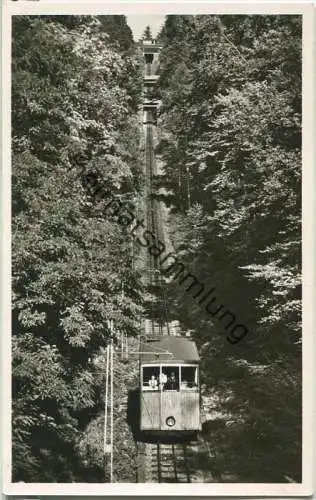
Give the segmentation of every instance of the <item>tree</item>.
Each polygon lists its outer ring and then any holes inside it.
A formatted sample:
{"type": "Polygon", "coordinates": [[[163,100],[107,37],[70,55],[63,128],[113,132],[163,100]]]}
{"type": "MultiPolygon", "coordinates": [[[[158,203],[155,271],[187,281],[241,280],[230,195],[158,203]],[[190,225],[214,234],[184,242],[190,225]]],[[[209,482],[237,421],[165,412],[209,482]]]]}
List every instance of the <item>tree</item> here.
{"type": "Polygon", "coordinates": [[[148,24],[145,29],[143,34],[142,39],[148,41],[152,41],[153,39],[150,26],[148,24]]]}
{"type": "Polygon", "coordinates": [[[126,20],[126,16],[122,15],[110,15],[106,16],[97,16],[102,25],[102,29],[109,35],[110,41],[118,43],[121,50],[126,51],[133,50],[134,47],[133,42],[133,36],[132,31],[127,24],[126,20]]]}
{"type": "Polygon", "coordinates": [[[216,288],[217,305],[229,310],[251,332],[239,343],[229,345],[224,324],[205,312],[198,303],[175,283],[170,286],[174,297],[173,314],[181,319],[183,329],[191,329],[200,347],[202,360],[202,378],[205,399],[217,395],[224,422],[230,420],[231,431],[221,429],[217,436],[210,421],[206,436],[211,441],[218,438],[218,447],[222,450],[223,464],[235,472],[240,481],[285,481],[288,476],[300,482],[301,459],[300,426],[301,357],[300,242],[300,183],[301,177],[300,130],[301,20],[296,16],[168,16],[161,34],[164,44],[160,59],[160,89],[163,104],[160,119],[163,132],[158,151],[164,166],[164,175],[160,177],[160,184],[168,190],[167,200],[172,209],[171,228],[173,242],[178,254],[191,272],[202,281],[207,289],[216,288]]]}
{"type": "Polygon", "coordinates": [[[95,362],[113,334],[108,321],[114,321],[115,330],[132,336],[138,333],[138,318],[142,308],[142,288],[138,271],[134,269],[131,251],[132,240],[115,218],[106,215],[105,206],[108,200],[96,195],[87,179],[93,178],[116,198],[132,203],[137,195],[139,167],[137,108],[140,97],[138,84],[140,63],[134,56],[123,54],[111,44],[98,19],[90,16],[79,18],[16,16],[13,23],[12,136],[13,149],[12,170],[12,201],[13,363],[13,480],[29,482],[86,482],[88,477],[103,478],[103,469],[83,460],[78,450],[87,426],[102,406],[102,380],[95,377],[95,362]],[[131,70],[133,81],[126,75],[131,70]]]}

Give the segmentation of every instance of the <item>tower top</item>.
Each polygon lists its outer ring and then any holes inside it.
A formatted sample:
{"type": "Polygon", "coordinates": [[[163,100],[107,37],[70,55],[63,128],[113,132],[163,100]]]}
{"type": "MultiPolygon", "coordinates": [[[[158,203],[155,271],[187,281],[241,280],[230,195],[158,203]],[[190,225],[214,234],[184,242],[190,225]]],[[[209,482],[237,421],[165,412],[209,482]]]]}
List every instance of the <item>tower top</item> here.
{"type": "Polygon", "coordinates": [[[142,42],[141,41],[140,45],[142,49],[144,54],[152,54],[159,53],[162,47],[162,45],[158,43],[153,43],[146,41],[142,42]]]}

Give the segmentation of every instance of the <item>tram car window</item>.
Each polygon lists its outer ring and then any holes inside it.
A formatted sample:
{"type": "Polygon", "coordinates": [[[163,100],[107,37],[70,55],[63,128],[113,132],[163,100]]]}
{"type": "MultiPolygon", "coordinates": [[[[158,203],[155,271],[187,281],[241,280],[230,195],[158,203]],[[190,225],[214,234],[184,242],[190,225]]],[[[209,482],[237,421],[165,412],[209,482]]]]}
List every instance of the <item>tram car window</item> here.
{"type": "Polygon", "coordinates": [[[165,376],[164,378],[165,382],[163,385],[162,389],[166,391],[166,390],[173,391],[178,391],[179,389],[179,367],[175,366],[165,366],[163,367],[162,368],[162,372],[165,376]]]}
{"type": "Polygon", "coordinates": [[[143,390],[158,390],[159,380],[159,371],[160,373],[159,367],[155,366],[144,366],[143,369],[142,386],[143,390]]]}
{"type": "Polygon", "coordinates": [[[196,432],[201,429],[200,414],[199,367],[199,358],[195,343],[186,337],[174,336],[164,336],[158,340],[141,344],[140,365],[140,431],[152,433],[175,433],[196,432]]]}
{"type": "Polygon", "coordinates": [[[182,366],[181,369],[181,390],[198,390],[198,381],[197,377],[198,373],[197,367],[191,366],[182,366]]]}

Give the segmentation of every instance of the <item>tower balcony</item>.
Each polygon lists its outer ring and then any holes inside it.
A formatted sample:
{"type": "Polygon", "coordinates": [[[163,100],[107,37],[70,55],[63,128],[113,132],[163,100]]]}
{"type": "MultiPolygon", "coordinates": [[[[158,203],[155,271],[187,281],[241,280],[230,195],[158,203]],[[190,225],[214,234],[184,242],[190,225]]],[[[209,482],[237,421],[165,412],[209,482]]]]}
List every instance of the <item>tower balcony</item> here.
{"type": "Polygon", "coordinates": [[[143,40],[142,45],[143,54],[156,54],[160,52],[162,47],[162,45],[161,44],[150,41],[144,41],[143,40]]]}
{"type": "Polygon", "coordinates": [[[142,106],[143,108],[143,110],[151,110],[159,108],[161,104],[161,101],[157,99],[145,99],[142,106]]]}
{"type": "Polygon", "coordinates": [[[150,86],[155,85],[158,79],[159,79],[159,75],[145,75],[143,81],[146,86],[150,86]]]}

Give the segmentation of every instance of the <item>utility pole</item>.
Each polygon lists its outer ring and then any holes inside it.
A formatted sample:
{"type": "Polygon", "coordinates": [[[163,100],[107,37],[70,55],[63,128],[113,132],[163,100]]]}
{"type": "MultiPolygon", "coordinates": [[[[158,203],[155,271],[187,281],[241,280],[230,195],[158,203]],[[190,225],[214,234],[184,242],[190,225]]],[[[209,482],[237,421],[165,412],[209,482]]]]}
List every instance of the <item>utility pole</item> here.
{"type": "Polygon", "coordinates": [[[111,339],[110,350],[110,379],[111,383],[110,386],[111,390],[110,391],[111,395],[110,404],[110,458],[110,481],[112,484],[113,480],[113,402],[114,404],[113,397],[113,339],[111,339]]]}
{"type": "MultiPolygon", "coordinates": [[[[114,405],[113,382],[113,357],[114,359],[113,350],[113,339],[112,337],[110,343],[107,347],[106,354],[106,369],[105,392],[104,422],[104,468],[107,464],[106,458],[109,454],[110,470],[110,482],[113,482],[113,430],[114,424],[113,415],[114,405]]],[[[105,474],[106,476],[106,469],[105,474]]]]}

